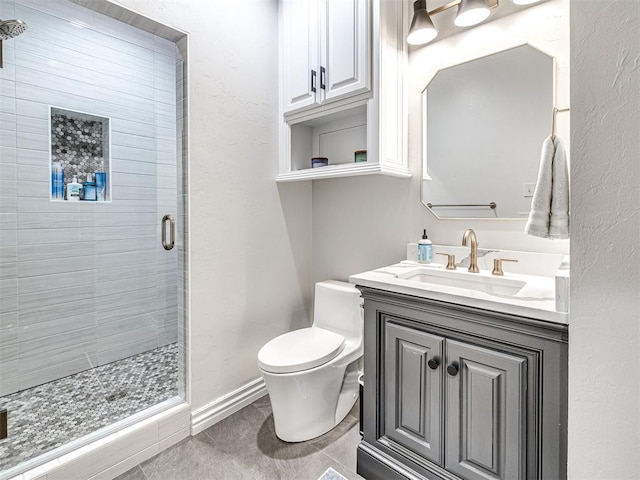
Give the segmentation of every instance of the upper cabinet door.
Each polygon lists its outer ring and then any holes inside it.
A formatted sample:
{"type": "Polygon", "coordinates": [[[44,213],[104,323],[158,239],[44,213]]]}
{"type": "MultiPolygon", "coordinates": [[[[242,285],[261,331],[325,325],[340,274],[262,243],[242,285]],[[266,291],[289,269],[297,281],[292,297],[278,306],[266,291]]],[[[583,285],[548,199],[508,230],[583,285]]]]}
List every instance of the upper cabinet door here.
{"type": "Polygon", "coordinates": [[[321,55],[320,62],[321,68],[319,85],[322,89],[323,101],[333,101],[370,90],[370,58],[371,54],[370,41],[370,0],[320,0],[320,5],[322,12],[320,16],[321,55]]]}
{"type": "Polygon", "coordinates": [[[319,15],[320,11],[317,0],[282,0],[282,22],[281,26],[282,42],[282,70],[283,106],[284,112],[288,112],[317,105],[320,99],[319,88],[320,81],[319,60],[319,15]]]}
{"type": "Polygon", "coordinates": [[[526,476],[527,359],[447,339],[447,383],[445,465],[446,469],[468,480],[524,480],[526,476]]]}

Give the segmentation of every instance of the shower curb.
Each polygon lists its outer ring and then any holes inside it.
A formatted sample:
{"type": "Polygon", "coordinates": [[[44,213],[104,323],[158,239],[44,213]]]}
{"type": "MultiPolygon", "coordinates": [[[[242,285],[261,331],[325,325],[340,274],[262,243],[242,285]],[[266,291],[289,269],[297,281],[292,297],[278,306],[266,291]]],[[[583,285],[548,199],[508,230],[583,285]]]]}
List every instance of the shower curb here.
{"type": "Polygon", "coordinates": [[[109,480],[125,472],[190,435],[190,404],[182,403],[168,409],[73,451],[24,473],[10,478],[10,480],[68,480],[72,479],[109,480]]]}

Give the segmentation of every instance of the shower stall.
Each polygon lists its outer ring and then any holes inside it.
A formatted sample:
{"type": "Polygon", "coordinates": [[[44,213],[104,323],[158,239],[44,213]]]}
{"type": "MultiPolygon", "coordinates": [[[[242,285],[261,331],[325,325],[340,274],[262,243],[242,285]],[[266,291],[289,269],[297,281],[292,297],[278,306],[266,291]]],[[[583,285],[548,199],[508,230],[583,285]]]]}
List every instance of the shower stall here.
{"type": "Polygon", "coordinates": [[[114,432],[113,424],[185,401],[185,356],[187,199],[185,85],[186,40],[182,33],[145,19],[137,26],[112,18],[107,2],[74,0],[0,0],[0,359],[0,479],[9,478],[83,444],[86,439],[114,432]]]}

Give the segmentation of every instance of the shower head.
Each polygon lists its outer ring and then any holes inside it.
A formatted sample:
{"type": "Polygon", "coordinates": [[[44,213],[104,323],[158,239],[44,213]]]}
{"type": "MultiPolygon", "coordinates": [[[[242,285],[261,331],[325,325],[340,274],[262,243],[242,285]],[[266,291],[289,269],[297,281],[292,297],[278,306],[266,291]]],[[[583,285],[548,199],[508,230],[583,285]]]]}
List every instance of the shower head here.
{"type": "Polygon", "coordinates": [[[0,21],[0,41],[5,40],[16,37],[25,31],[27,27],[26,23],[20,20],[14,20],[8,20],[0,21]]]}

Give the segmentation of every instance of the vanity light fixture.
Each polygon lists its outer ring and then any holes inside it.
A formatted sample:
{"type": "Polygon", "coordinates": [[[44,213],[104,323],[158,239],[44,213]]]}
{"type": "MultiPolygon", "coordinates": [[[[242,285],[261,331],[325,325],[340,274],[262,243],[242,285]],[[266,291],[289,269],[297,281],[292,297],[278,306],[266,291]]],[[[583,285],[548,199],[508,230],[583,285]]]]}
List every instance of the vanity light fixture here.
{"type": "Polygon", "coordinates": [[[409,32],[407,38],[407,42],[411,45],[423,45],[433,40],[437,35],[437,30],[434,25],[426,8],[426,0],[418,0],[414,2],[414,13],[409,32]]]}
{"type": "MultiPolygon", "coordinates": [[[[458,10],[454,23],[457,27],[469,27],[480,23],[488,18],[492,9],[498,6],[498,0],[454,0],[431,11],[427,11],[426,4],[426,0],[418,0],[414,2],[414,13],[413,17],[407,38],[407,42],[411,45],[423,45],[430,42],[436,37],[438,32],[431,19],[431,16],[457,6],[458,10]]],[[[532,3],[540,0],[513,0],[514,3],[523,2],[532,3]]]]}

